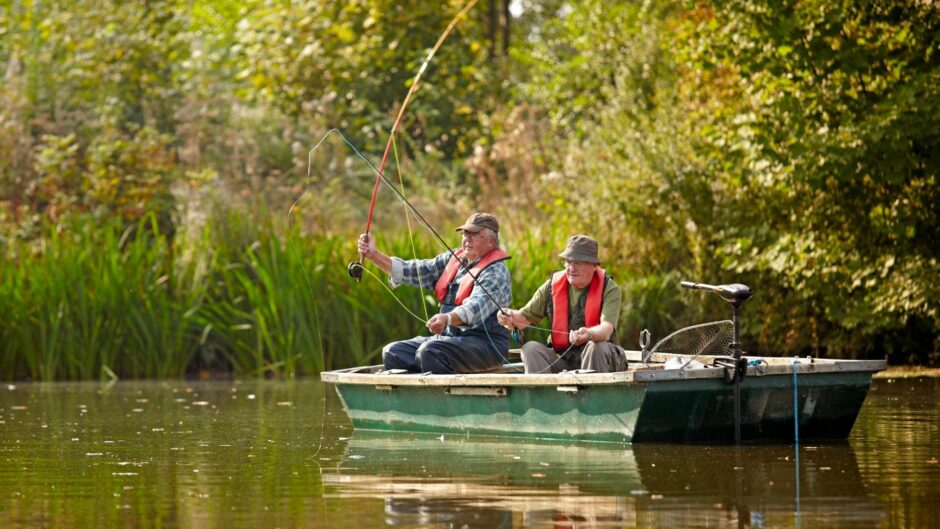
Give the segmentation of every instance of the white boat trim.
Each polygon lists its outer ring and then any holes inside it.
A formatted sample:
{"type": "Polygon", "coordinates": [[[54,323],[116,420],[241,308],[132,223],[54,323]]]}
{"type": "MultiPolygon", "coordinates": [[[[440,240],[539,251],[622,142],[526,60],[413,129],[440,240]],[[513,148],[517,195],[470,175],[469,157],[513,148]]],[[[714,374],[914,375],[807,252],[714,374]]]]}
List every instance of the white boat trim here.
{"type": "MultiPolygon", "coordinates": [[[[571,386],[628,384],[638,382],[659,382],[679,380],[715,379],[724,377],[724,369],[719,367],[688,367],[684,369],[663,369],[665,362],[673,358],[688,360],[690,356],[664,353],[654,353],[647,364],[641,363],[641,351],[625,351],[630,366],[628,371],[609,373],[600,373],[572,371],[555,374],[523,374],[521,364],[508,364],[502,371],[489,373],[441,375],[382,372],[382,366],[359,367],[323,372],[320,378],[325,382],[340,384],[373,385],[384,389],[396,386],[455,386],[474,387],[509,386],[571,386]]],[[[795,368],[798,376],[821,373],[876,372],[886,369],[886,360],[832,360],[807,357],[801,358],[746,356],[748,360],[764,360],[761,366],[749,366],[746,378],[773,375],[792,375],[795,368]]],[[[709,364],[715,359],[710,356],[695,357],[700,363],[709,364]]]]}

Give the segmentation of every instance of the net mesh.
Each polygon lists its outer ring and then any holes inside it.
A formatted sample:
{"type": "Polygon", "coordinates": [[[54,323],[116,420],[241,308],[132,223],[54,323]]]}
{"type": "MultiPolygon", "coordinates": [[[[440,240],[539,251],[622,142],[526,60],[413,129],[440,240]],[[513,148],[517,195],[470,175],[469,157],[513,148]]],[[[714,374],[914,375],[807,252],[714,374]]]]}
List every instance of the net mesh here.
{"type": "Polygon", "coordinates": [[[677,330],[656,343],[648,353],[668,353],[688,355],[693,357],[707,355],[727,355],[731,354],[730,346],[733,340],[734,329],[732,321],[724,320],[694,325],[677,330]]]}

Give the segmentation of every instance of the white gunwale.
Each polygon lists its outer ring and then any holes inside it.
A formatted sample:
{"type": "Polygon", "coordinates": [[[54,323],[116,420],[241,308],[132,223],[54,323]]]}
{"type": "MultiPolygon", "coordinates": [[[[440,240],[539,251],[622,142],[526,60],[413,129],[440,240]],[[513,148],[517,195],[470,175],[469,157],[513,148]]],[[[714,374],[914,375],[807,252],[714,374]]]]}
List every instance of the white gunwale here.
{"type": "MultiPolygon", "coordinates": [[[[521,364],[509,364],[503,371],[490,373],[443,375],[380,373],[382,366],[359,367],[323,372],[320,377],[325,383],[390,386],[569,386],[619,385],[640,382],[662,382],[667,381],[724,378],[724,369],[712,367],[688,367],[684,369],[663,369],[663,363],[672,358],[690,359],[687,355],[660,353],[652,354],[648,364],[641,364],[641,351],[625,351],[631,369],[623,372],[601,373],[567,372],[555,374],[521,374],[521,364]],[[517,367],[519,372],[506,372],[517,367]]],[[[748,367],[747,378],[777,375],[792,375],[794,367],[798,376],[817,373],[877,372],[886,369],[886,360],[832,360],[807,357],[800,358],[747,356],[748,359],[763,359],[767,364],[760,369],[755,366],[748,367]]],[[[694,359],[704,364],[712,363],[714,356],[701,356],[694,359]]]]}

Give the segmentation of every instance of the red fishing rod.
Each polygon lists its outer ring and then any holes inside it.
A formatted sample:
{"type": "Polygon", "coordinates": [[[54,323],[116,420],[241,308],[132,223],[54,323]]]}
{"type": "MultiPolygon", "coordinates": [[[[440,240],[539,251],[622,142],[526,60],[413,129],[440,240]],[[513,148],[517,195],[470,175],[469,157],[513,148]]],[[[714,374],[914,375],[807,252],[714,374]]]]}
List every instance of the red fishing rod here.
{"type": "MultiPolygon", "coordinates": [[[[415,77],[408,91],[393,125],[388,141],[377,172],[364,234],[369,237],[375,206],[380,183],[384,174],[385,166],[392,147],[395,135],[401,123],[406,108],[417,88],[422,76],[434,55],[463,16],[476,4],[478,0],[470,0],[453,19],[449,24],[427,56],[415,77]]],[[[361,282],[363,272],[361,254],[358,259],[349,263],[347,270],[350,276],[361,282]]]]}

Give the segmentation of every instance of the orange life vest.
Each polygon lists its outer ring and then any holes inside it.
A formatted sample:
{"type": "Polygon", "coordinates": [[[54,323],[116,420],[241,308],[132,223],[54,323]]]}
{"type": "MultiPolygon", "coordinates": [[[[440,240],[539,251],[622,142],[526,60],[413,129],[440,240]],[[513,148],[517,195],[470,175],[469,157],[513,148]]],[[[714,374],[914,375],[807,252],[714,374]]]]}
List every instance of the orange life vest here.
{"type": "MultiPolygon", "coordinates": [[[[568,281],[564,271],[560,271],[553,274],[551,287],[553,308],[552,315],[552,345],[557,350],[566,350],[570,346],[569,337],[569,310],[568,281]]],[[[585,309],[585,327],[598,326],[600,320],[605,278],[605,271],[598,267],[589,285],[585,309]]]]}
{"type": "MultiPolygon", "coordinates": [[[[477,277],[481,271],[491,264],[511,258],[508,254],[499,248],[494,248],[480,259],[470,271],[462,277],[455,298],[454,305],[459,306],[471,293],[475,284],[473,277],[477,277]]],[[[464,256],[465,250],[459,248],[451,258],[437,282],[434,289],[435,295],[442,304],[448,292],[449,286],[456,276],[461,267],[460,258],[464,256]]]]}

